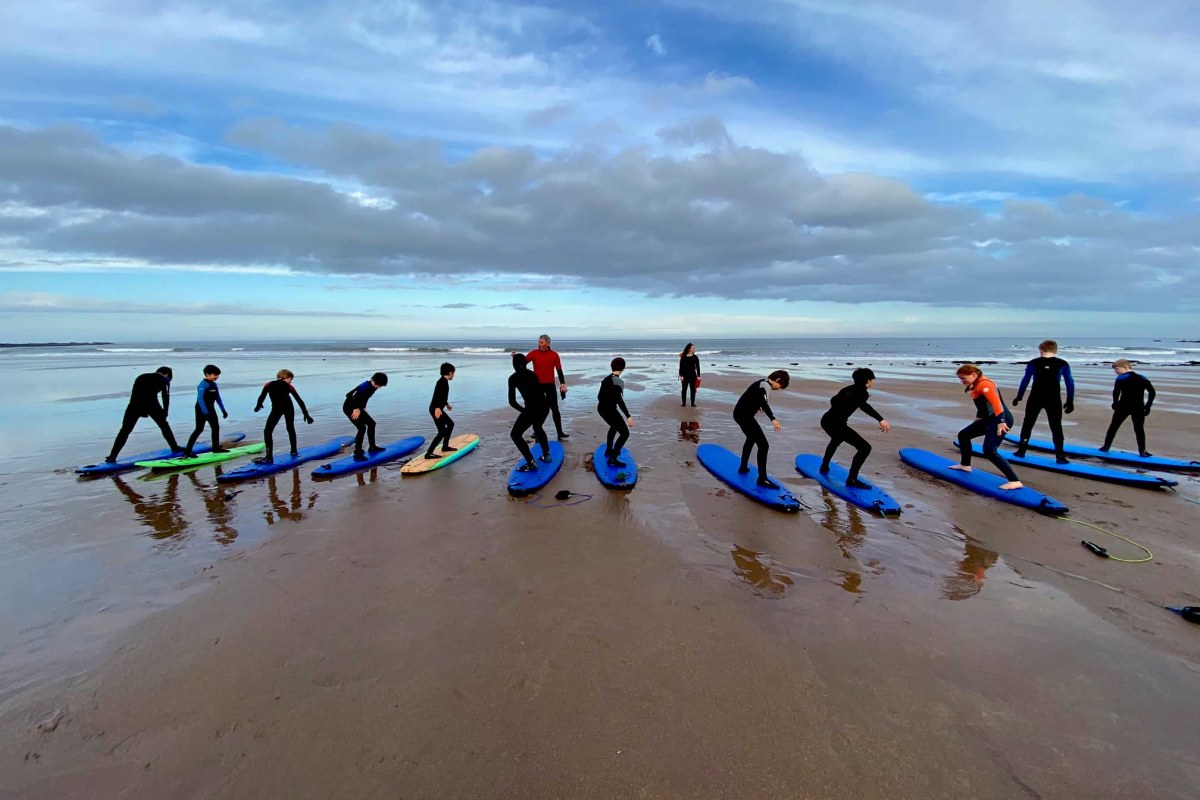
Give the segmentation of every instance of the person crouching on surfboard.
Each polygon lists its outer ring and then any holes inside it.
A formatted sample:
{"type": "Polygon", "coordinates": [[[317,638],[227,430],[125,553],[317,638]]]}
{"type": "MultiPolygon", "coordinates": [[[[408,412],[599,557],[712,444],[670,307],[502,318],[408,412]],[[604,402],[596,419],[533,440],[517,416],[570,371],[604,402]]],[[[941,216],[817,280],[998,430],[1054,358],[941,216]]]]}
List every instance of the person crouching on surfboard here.
{"type": "Polygon", "coordinates": [[[280,419],[284,419],[290,446],[290,456],[298,457],[297,436],[295,428],[293,397],[299,405],[305,422],[311,425],[314,421],[307,410],[304,402],[293,385],[294,373],[286,368],[278,371],[276,380],[265,383],[255,406],[254,413],[261,411],[265,400],[269,397],[272,408],[268,415],[264,429],[264,440],[266,447],[264,455],[255,462],[269,464],[273,463],[273,432],[280,419]]]}
{"type": "Polygon", "coordinates": [[[227,419],[228,415],[223,403],[216,383],[222,372],[217,366],[210,364],[203,367],[204,379],[197,385],[197,400],[195,404],[195,421],[196,425],[180,458],[195,458],[193,448],[206,425],[211,427],[213,444],[211,453],[229,452],[220,446],[220,424],[216,414],[218,406],[223,417],[227,419]]]}
{"type": "Polygon", "coordinates": [[[984,435],[983,454],[1008,480],[998,487],[1003,490],[1015,490],[1024,486],[998,449],[1006,433],[1011,429],[1013,418],[1011,411],[1005,406],[999,391],[994,382],[984,376],[979,368],[971,363],[959,367],[955,373],[972,398],[977,410],[977,419],[958,433],[960,452],[960,465],[952,465],[950,469],[972,472],[971,460],[972,456],[971,439],[984,435]]]}
{"type": "Polygon", "coordinates": [[[786,389],[790,382],[789,372],[782,370],[775,370],[765,379],[758,380],[751,384],[738,400],[733,411],[733,418],[747,437],[743,448],[738,472],[744,474],[749,472],[749,458],[754,446],[758,447],[757,459],[758,473],[757,485],[766,488],[778,488],[778,485],[768,478],[767,459],[769,444],[762,429],[754,417],[761,409],[770,420],[775,431],[781,431],[781,425],[772,412],[768,402],[767,389],[774,390],[786,389]]]}
{"type": "Polygon", "coordinates": [[[453,421],[446,412],[454,407],[448,402],[449,392],[449,381],[453,380],[455,373],[455,368],[453,364],[446,362],[440,365],[440,377],[436,383],[429,407],[429,411],[437,428],[437,432],[423,457],[436,460],[438,456],[435,452],[439,443],[443,443],[441,449],[443,453],[457,452],[457,448],[449,446],[454,426],[453,421]]]}
{"type": "Polygon", "coordinates": [[[541,461],[549,463],[552,459],[547,436],[543,424],[550,412],[549,403],[535,374],[526,368],[527,360],[525,355],[514,352],[512,358],[514,373],[508,377],[508,402],[519,414],[511,431],[511,438],[525,459],[525,463],[516,469],[521,472],[531,472],[537,469],[531,449],[524,439],[524,432],[532,427],[537,441],[542,449],[541,461]],[[524,407],[517,402],[516,395],[519,391],[524,402],[524,407]]]}
{"type": "Polygon", "coordinates": [[[626,463],[619,460],[620,453],[629,436],[629,427],[635,423],[623,399],[623,382],[620,376],[626,366],[625,359],[617,357],[610,362],[611,374],[602,380],[598,395],[597,412],[609,426],[607,435],[605,452],[607,464],[614,467],[626,467],[626,463]]]}
{"type": "Polygon", "coordinates": [[[168,445],[173,452],[179,452],[183,450],[178,444],[167,421],[170,399],[170,385],[173,375],[171,367],[163,366],[152,373],[146,373],[138,376],[133,385],[129,401],[123,417],[122,424],[109,455],[105,458],[105,462],[111,464],[115,463],[129,436],[140,418],[149,417],[158,425],[168,445]],[[162,398],[162,406],[158,401],[159,394],[162,398]]]}
{"type": "Polygon", "coordinates": [[[363,452],[364,437],[368,440],[369,446],[367,452],[373,454],[381,452],[385,449],[376,445],[376,422],[365,409],[369,400],[378,389],[388,385],[388,377],[385,373],[377,372],[368,380],[363,382],[346,394],[343,406],[343,412],[356,427],[355,449],[353,455],[355,461],[365,461],[369,457],[363,452]]]}
{"type": "Polygon", "coordinates": [[[872,446],[848,425],[848,419],[855,411],[860,409],[878,422],[881,430],[885,433],[890,432],[890,425],[868,402],[869,395],[868,390],[874,385],[875,375],[870,368],[858,368],[852,374],[853,384],[842,389],[830,400],[831,407],[820,420],[821,427],[831,438],[820,467],[821,473],[827,473],[836,450],[842,442],[850,443],[857,451],[852,460],[845,484],[849,488],[870,489],[871,485],[859,479],[859,472],[872,450],[872,446]]]}

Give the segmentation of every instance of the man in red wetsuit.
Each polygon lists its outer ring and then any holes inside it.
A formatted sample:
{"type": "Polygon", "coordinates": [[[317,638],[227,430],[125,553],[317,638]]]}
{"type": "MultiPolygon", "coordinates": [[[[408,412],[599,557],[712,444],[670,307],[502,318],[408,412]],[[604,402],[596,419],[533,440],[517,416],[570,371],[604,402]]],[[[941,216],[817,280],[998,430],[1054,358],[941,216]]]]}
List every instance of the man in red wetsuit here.
{"type": "Polygon", "coordinates": [[[539,338],[537,349],[527,354],[526,359],[533,367],[534,373],[545,395],[553,417],[558,439],[569,438],[569,434],[564,432],[558,405],[559,396],[565,399],[567,388],[559,354],[551,349],[551,338],[544,333],[539,338]],[[558,386],[555,386],[555,373],[557,373],[558,386]]]}

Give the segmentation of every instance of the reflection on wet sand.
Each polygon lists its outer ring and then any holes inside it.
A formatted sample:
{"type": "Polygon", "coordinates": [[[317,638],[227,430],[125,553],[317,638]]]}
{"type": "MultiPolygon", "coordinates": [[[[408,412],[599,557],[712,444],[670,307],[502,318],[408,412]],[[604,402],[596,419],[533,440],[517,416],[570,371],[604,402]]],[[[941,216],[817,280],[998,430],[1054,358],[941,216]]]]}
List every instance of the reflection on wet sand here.
{"type": "Polygon", "coordinates": [[[269,507],[263,512],[268,525],[274,525],[277,521],[286,520],[297,522],[304,518],[303,511],[314,508],[318,493],[314,490],[309,496],[306,508],[301,487],[301,478],[299,470],[291,470],[291,487],[288,502],[282,500],[279,493],[279,483],[287,479],[281,475],[270,475],[267,480],[269,507]]]}
{"type": "Polygon", "coordinates": [[[736,545],[730,550],[736,567],[734,573],[738,579],[752,587],[753,592],[759,596],[773,599],[782,596],[794,582],[791,577],[776,569],[771,562],[770,556],[736,545]]]}
{"type": "Polygon", "coordinates": [[[987,570],[996,564],[999,557],[997,553],[982,547],[967,537],[964,543],[963,558],[958,562],[956,573],[944,577],[941,593],[942,599],[957,600],[965,600],[975,596],[982,590],[987,570]]]}
{"type": "MultiPolygon", "coordinates": [[[[238,532],[233,523],[233,500],[238,492],[230,492],[219,484],[206,485],[199,480],[197,474],[193,472],[187,475],[203,499],[209,521],[213,524],[216,542],[227,546],[236,540],[238,532]]],[[[221,466],[216,466],[215,476],[223,475],[221,466]]]]}
{"type": "Polygon", "coordinates": [[[147,498],[133,489],[123,478],[115,475],[112,479],[119,491],[128,499],[141,523],[152,531],[149,535],[160,540],[176,536],[186,531],[188,526],[183,514],[178,495],[179,474],[172,474],[167,481],[161,497],[147,498]]]}
{"type": "Polygon", "coordinates": [[[377,482],[378,478],[378,467],[374,467],[367,471],[362,471],[355,473],[356,481],[359,486],[364,486],[368,484],[377,482]]]}
{"type": "Polygon", "coordinates": [[[697,421],[681,421],[680,426],[679,439],[682,441],[688,441],[694,443],[699,443],[700,439],[699,433],[701,424],[697,421]]]}

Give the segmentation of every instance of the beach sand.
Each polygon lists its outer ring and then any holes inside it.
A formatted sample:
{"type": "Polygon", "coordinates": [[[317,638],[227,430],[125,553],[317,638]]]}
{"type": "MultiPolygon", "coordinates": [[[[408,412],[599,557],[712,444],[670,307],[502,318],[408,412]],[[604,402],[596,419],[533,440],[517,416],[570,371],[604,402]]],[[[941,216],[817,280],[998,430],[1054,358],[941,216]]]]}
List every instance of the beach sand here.
{"type": "MultiPolygon", "coordinates": [[[[86,667],[10,694],[0,710],[0,797],[13,798],[1193,798],[1200,795],[1200,630],[1158,606],[1200,604],[1197,478],[1182,476],[1179,493],[1149,492],[1021,469],[1023,480],[1070,506],[1070,516],[1134,538],[1155,553],[1151,564],[1124,564],[1097,558],[1078,544],[1085,537],[1133,559],[1139,552],[1097,531],[969,494],[902,465],[895,451],[911,445],[953,455],[948,443],[974,410],[955,381],[879,383],[871,400],[895,427],[886,437],[862,414],[851,421],[876,447],[864,473],[903,503],[903,516],[887,521],[846,506],[794,472],[792,457],[825,447],[818,421],[838,383],[804,380],[770,397],[784,431],[771,434],[770,469],[809,506],[801,514],[776,513],[726,489],[694,460],[697,441],[741,446],[729,410],[752,376],[705,375],[696,408],[679,408],[678,396],[639,391],[639,375],[626,372],[641,481],[631,493],[608,493],[586,469],[604,430],[594,411],[592,376],[578,384],[566,407],[570,437],[564,471],[532,502],[507,497],[503,484],[516,455],[507,435],[510,413],[456,414],[456,433],[480,433],[480,449],[445,470],[403,480],[397,466],[317,485],[302,471],[216,493],[211,471],[175,481],[204,487],[208,515],[188,522],[195,537],[261,529],[254,545],[197,568],[170,588],[180,599],[106,639],[86,667]],[[552,495],[562,488],[577,494],[561,504],[552,495]]],[[[1200,454],[1195,415],[1156,411],[1150,419],[1151,450],[1164,455],[1200,454]]],[[[1107,407],[1094,401],[1068,417],[1067,440],[1098,441],[1108,420],[1107,407]]],[[[1117,446],[1131,448],[1132,432],[1123,430],[1117,446]]],[[[179,534],[168,520],[163,540],[179,534]]]]}

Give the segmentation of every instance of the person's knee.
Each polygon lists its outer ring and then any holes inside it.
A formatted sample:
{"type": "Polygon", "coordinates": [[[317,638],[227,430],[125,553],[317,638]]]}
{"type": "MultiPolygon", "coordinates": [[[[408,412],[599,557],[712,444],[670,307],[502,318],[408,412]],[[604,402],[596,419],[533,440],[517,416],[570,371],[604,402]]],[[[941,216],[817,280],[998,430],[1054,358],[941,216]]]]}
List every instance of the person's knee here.
{"type": "Polygon", "coordinates": [[[867,442],[863,442],[859,450],[860,454],[864,457],[869,456],[873,449],[871,444],[867,442]]]}

